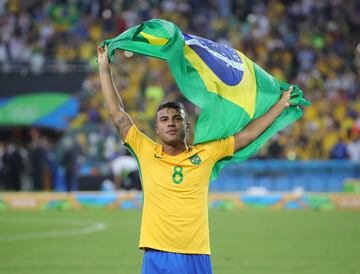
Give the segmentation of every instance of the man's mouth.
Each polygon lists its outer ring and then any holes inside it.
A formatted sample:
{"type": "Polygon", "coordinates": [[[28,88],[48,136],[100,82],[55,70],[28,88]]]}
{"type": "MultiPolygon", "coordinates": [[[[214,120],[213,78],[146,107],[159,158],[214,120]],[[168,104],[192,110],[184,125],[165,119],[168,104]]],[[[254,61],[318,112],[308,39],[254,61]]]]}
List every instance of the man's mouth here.
{"type": "Polygon", "coordinates": [[[168,134],[173,135],[177,133],[177,130],[176,129],[172,129],[172,130],[167,131],[168,134]]]}

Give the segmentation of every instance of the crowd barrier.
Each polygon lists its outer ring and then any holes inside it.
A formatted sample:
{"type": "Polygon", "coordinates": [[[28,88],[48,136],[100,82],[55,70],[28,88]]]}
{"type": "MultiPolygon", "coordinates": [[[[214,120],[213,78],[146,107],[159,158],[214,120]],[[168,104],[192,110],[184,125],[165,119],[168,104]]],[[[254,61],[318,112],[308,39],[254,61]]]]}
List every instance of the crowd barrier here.
{"type": "Polygon", "coordinates": [[[288,192],[300,188],[305,191],[314,192],[341,192],[346,191],[346,182],[350,180],[360,180],[360,163],[355,163],[346,160],[310,161],[267,160],[249,160],[239,164],[226,166],[222,171],[218,179],[210,184],[210,191],[219,192],[245,191],[253,187],[260,187],[270,191],[275,191],[288,192]]]}

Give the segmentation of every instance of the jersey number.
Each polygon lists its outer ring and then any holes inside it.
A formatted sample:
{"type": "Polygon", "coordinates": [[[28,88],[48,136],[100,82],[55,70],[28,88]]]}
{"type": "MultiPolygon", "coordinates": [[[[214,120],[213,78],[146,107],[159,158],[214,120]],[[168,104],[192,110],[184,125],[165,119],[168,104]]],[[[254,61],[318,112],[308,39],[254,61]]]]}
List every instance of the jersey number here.
{"type": "Polygon", "coordinates": [[[183,172],[183,167],[177,166],[175,166],[173,170],[174,170],[172,177],[174,183],[176,184],[180,184],[183,180],[183,175],[182,170],[183,172]]]}

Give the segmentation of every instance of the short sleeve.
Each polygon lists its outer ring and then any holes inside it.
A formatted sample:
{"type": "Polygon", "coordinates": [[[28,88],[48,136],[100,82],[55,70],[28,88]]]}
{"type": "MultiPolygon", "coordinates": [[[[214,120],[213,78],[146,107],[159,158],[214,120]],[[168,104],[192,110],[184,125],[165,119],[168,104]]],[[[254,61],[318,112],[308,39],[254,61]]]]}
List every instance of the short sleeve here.
{"type": "Polygon", "coordinates": [[[212,159],[216,162],[226,157],[233,156],[234,152],[234,136],[230,136],[230,137],[223,139],[222,139],[207,143],[207,149],[209,152],[212,159]]]}
{"type": "Polygon", "coordinates": [[[148,137],[138,130],[138,128],[134,125],[132,125],[128,132],[128,133],[125,139],[124,144],[129,150],[130,148],[130,152],[135,153],[136,157],[142,155],[145,150],[151,148],[155,146],[154,142],[148,137]]]}

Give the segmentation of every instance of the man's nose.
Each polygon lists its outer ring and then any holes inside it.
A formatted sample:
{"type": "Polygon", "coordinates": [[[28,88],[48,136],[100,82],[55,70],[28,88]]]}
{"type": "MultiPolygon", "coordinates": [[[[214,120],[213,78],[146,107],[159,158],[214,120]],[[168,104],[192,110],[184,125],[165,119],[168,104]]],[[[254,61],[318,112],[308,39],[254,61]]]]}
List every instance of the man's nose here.
{"type": "Polygon", "coordinates": [[[170,127],[176,127],[175,122],[176,121],[170,120],[169,121],[167,126],[170,127]]]}

